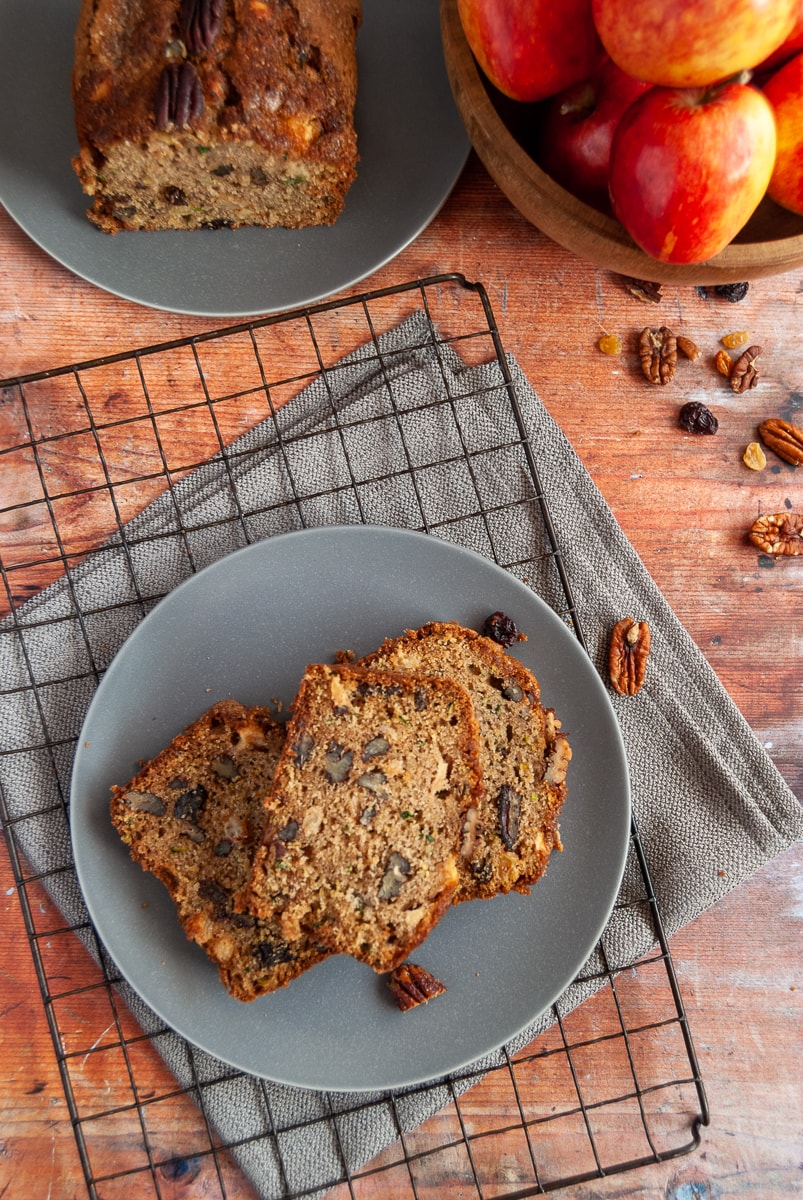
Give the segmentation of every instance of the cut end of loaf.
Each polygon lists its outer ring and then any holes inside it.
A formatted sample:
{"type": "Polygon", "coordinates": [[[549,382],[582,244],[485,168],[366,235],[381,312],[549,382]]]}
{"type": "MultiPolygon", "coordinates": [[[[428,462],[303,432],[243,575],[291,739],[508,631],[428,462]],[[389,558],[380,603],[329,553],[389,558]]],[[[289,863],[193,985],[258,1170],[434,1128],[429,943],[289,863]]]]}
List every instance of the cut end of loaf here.
{"type": "Polygon", "coordinates": [[[97,165],[87,151],[76,157],[73,164],[85,192],[95,199],[87,215],[103,232],[116,233],[123,230],[234,229],[246,226],[298,228],[332,224],[342,212],[348,189],[357,171],[347,174],[329,164],[294,160],[286,155],[269,155],[253,142],[207,144],[203,139],[183,137],[180,141],[164,137],[143,144],[123,143],[111,149],[97,165]]]}

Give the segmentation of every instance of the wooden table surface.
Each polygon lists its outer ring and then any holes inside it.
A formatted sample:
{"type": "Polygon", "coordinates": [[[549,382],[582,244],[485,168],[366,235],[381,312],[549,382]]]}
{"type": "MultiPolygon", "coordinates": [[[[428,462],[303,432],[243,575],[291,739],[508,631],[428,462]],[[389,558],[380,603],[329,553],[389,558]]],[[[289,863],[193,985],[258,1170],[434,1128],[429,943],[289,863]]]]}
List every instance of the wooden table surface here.
{"type": "MultiPolygon", "coordinates": [[[[803,271],[756,281],[740,304],[700,295],[691,287],[665,286],[659,306],[635,298],[617,277],[580,261],[522,220],[471,156],[457,187],[431,226],[397,258],[350,293],[453,270],[486,285],[503,340],[566,433],[666,597],[798,797],[803,795],[803,558],[766,559],[746,542],[745,531],[761,512],[803,509],[803,477],[775,458],[762,473],[749,472],[740,459],[760,420],[775,415],[803,424],[803,271]],[[689,335],[704,351],[697,363],[684,365],[673,388],[654,388],[641,377],[634,340],[642,326],[662,324],[689,335]],[[759,386],[735,397],[711,364],[722,335],[744,328],[763,349],[759,386]],[[706,401],[721,421],[716,438],[691,438],[676,427],[677,408],[689,397],[706,401]],[[613,359],[596,349],[602,333],[620,333],[625,351],[613,359]]],[[[671,947],[713,1117],[695,1154],[563,1190],[572,1196],[694,1200],[750,1197],[773,1200],[803,1191],[800,882],[803,853],[798,846],[777,859],[672,939],[671,947]]],[[[0,857],[0,920],[4,946],[0,976],[0,1196],[30,1200],[71,1200],[87,1194],[6,853],[0,857]]],[[[0,377],[8,377],[213,329],[231,322],[160,313],[105,294],[57,265],[0,211],[0,377]]],[[[434,1199],[475,1196],[473,1189],[439,1168],[419,1191],[434,1199]]],[[[204,1174],[160,1181],[164,1197],[219,1195],[204,1174]]],[[[488,1195],[507,1195],[525,1183],[501,1141],[497,1177],[488,1195]]],[[[494,1110],[493,1085],[483,1084],[472,1093],[472,1106],[494,1110]]],[[[406,1196],[408,1191],[379,1175],[370,1194],[406,1196]]],[[[591,1003],[582,1019],[592,1034],[599,1019],[591,1003]]],[[[137,1197],[132,1186],[100,1195],[137,1197]]],[[[251,1196],[244,1184],[232,1187],[231,1195],[251,1196]]],[[[4,465],[0,489],[14,486],[4,465]]]]}

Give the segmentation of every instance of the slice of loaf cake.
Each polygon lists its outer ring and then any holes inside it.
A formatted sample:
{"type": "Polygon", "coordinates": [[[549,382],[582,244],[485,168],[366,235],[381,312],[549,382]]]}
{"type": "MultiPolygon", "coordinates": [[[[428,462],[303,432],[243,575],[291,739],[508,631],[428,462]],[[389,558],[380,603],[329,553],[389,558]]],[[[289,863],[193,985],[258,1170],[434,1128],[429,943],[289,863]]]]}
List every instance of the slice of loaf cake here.
{"type": "Polygon", "coordinates": [[[359,661],[367,668],[449,677],[459,682],[472,695],[479,727],[484,798],[466,817],[460,883],[455,900],[486,898],[515,889],[526,893],[544,872],[553,849],[561,849],[558,820],[566,792],[565,778],[571,750],[554,711],[542,707],[538,680],[523,664],[508,654],[494,641],[458,624],[432,622],[399,638],[388,639],[379,649],[359,661]]]}
{"type": "Polygon", "coordinates": [[[76,32],[72,91],[79,150],[72,163],[85,193],[94,198],[88,218],[105,232],[257,226],[300,227],[332,223],[339,216],[356,173],[357,143],[353,117],[357,86],[356,37],[361,15],[359,0],[128,0],[83,0],[76,32]]]}
{"type": "Polygon", "coordinates": [[[451,903],[459,879],[458,864],[465,812],[478,804],[481,791],[477,725],[471,700],[462,687],[448,678],[423,678],[349,666],[312,665],[307,669],[295,701],[284,749],[268,800],[265,840],[256,854],[247,901],[257,915],[277,918],[283,935],[293,946],[298,938],[313,937],[335,952],[347,953],[381,972],[393,970],[428,934],[451,903]]]}
{"type": "Polygon", "coordinates": [[[178,919],[188,937],[199,944],[217,966],[222,983],[234,997],[245,1002],[283,986],[327,954],[323,947],[310,940],[289,945],[275,921],[235,912],[233,899],[249,878],[254,850],[261,840],[265,817],[263,802],[285,742],[284,727],[273,720],[265,708],[247,708],[232,700],[215,704],[139,771],[127,785],[112,787],[111,819],[136,862],[162,880],[176,905],[178,919]]]}

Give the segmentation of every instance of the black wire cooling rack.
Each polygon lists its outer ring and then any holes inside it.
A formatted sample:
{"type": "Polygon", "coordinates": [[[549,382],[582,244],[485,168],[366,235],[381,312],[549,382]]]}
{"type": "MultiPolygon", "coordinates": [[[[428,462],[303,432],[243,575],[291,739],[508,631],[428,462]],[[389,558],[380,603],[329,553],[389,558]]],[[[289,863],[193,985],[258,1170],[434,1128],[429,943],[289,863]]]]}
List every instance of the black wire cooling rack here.
{"type": "MultiPolygon", "coordinates": [[[[252,1165],[269,1145],[277,1197],[331,1194],[337,1200],[455,1194],[480,1200],[515,1200],[672,1158],[693,1151],[709,1118],[705,1094],[642,843],[632,828],[629,864],[636,883],[626,902],[651,924],[653,948],[635,964],[611,963],[604,937],[578,979],[592,995],[579,1007],[555,1003],[537,1040],[482,1070],[439,1081],[429,1117],[411,1124],[407,1103],[419,1090],[358,1097],[322,1096],[316,1106],[279,1119],[265,1081],[253,1080],[252,1103],[261,1116],[260,1131],[228,1142],[218,1129],[211,1097],[233,1074],[211,1069],[187,1043],[180,1083],[160,1049],[170,1030],[136,1022],[120,996],[120,979],[80,905],[66,831],[70,766],[84,710],[58,716],[60,687],[89,700],[111,653],[97,627],[129,629],[161,597],[143,565],[165,534],[146,530],[132,537],[137,513],[159,496],[175,496],[169,536],[183,543],[188,573],[204,566],[207,541],[237,530],[236,542],[315,523],[322,495],[290,471],[290,498],[261,498],[245,513],[235,481],[264,444],[247,431],[271,426],[285,466],[309,433],[308,415],[285,403],[311,384],[322,382],[344,457],[345,481],[337,485],[353,505],[351,520],[370,520],[374,490],[407,485],[414,506],[410,526],[459,541],[462,521],[433,526],[420,499],[419,469],[409,456],[386,477],[363,478],[349,460],[344,432],[349,421],[369,425],[376,416],[339,414],[328,382],[344,354],[357,351],[384,365],[380,337],[414,313],[423,314],[430,344],[457,351],[468,364],[498,360],[512,423],[496,443],[452,448],[447,461],[427,463],[427,471],[464,467],[475,484],[484,464],[517,451],[527,464],[527,490],[517,503],[532,505],[543,527],[538,577],[551,572],[556,607],[583,643],[582,625],[538,475],[537,453],[528,440],[492,310],[483,286],[447,274],[106,358],[0,381],[2,507],[0,511],[0,571],[4,589],[0,652],[13,666],[0,681],[0,704],[7,714],[22,701],[42,736],[15,737],[13,723],[0,760],[0,810],[28,936],[89,1195],[98,1200],[164,1198],[195,1178],[194,1194],[238,1200],[268,1194],[252,1165]],[[213,457],[232,493],[232,518],[182,522],[180,481],[213,457]],[[134,586],[117,604],[94,611],[82,597],[80,571],[111,546],[122,548],[134,586]],[[86,667],[69,680],[57,677],[37,652],[37,632],[54,625],[86,646],[86,667]],[[388,1135],[370,1162],[352,1163],[346,1140],[351,1125],[379,1114],[388,1135]],[[283,1148],[325,1130],[331,1165],[300,1173],[283,1148]],[[32,755],[46,784],[34,794],[15,790],[15,766],[32,755]],[[64,849],[44,866],[29,851],[44,834],[64,849]],[[62,587],[64,611],[36,607],[55,587],[62,587]]],[[[503,545],[505,507],[483,506],[479,485],[471,517],[482,524],[490,553],[501,565],[527,578],[534,551],[503,545]]],[[[401,431],[410,414],[391,412],[401,431]]],[[[454,405],[448,393],[431,404],[454,405]]]]}

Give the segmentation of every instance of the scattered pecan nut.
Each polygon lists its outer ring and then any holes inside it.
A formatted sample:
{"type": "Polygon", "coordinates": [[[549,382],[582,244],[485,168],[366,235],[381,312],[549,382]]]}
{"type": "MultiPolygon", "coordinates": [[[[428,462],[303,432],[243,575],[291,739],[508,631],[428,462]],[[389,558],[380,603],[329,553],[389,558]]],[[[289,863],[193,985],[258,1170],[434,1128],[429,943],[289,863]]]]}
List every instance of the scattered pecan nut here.
{"type": "Polygon", "coordinates": [[[445,993],[446,989],[445,985],[424,968],[416,964],[408,962],[402,964],[390,973],[388,984],[400,1010],[405,1012],[427,1002],[431,999],[445,993]]]}
{"type": "Polygon", "coordinates": [[[791,512],[775,513],[761,516],[752,526],[748,535],[750,541],[767,554],[796,556],[803,555],[803,514],[791,512]]]}
{"type": "Polygon", "coordinates": [[[733,391],[739,394],[757,386],[758,380],[758,371],[755,365],[755,361],[763,351],[759,345],[751,345],[733,363],[730,370],[730,385],[733,391]]]}
{"type": "Polygon", "coordinates": [[[677,348],[688,360],[693,362],[698,360],[701,356],[701,352],[699,348],[693,340],[684,335],[677,335],[677,348]]]}
{"type": "Polygon", "coordinates": [[[780,419],[770,419],[761,423],[759,427],[759,434],[766,445],[787,462],[795,466],[803,465],[803,428],[780,419]]]}
{"type": "Polygon", "coordinates": [[[677,363],[677,340],[675,335],[666,325],[656,329],[646,327],[642,330],[639,339],[639,352],[643,373],[651,383],[669,384],[674,376],[677,363]]]}
{"type": "Polygon", "coordinates": [[[614,690],[620,695],[629,696],[637,694],[644,682],[651,640],[650,628],[646,621],[637,622],[631,617],[626,617],[616,623],[611,634],[609,650],[609,679],[614,690]]]}

